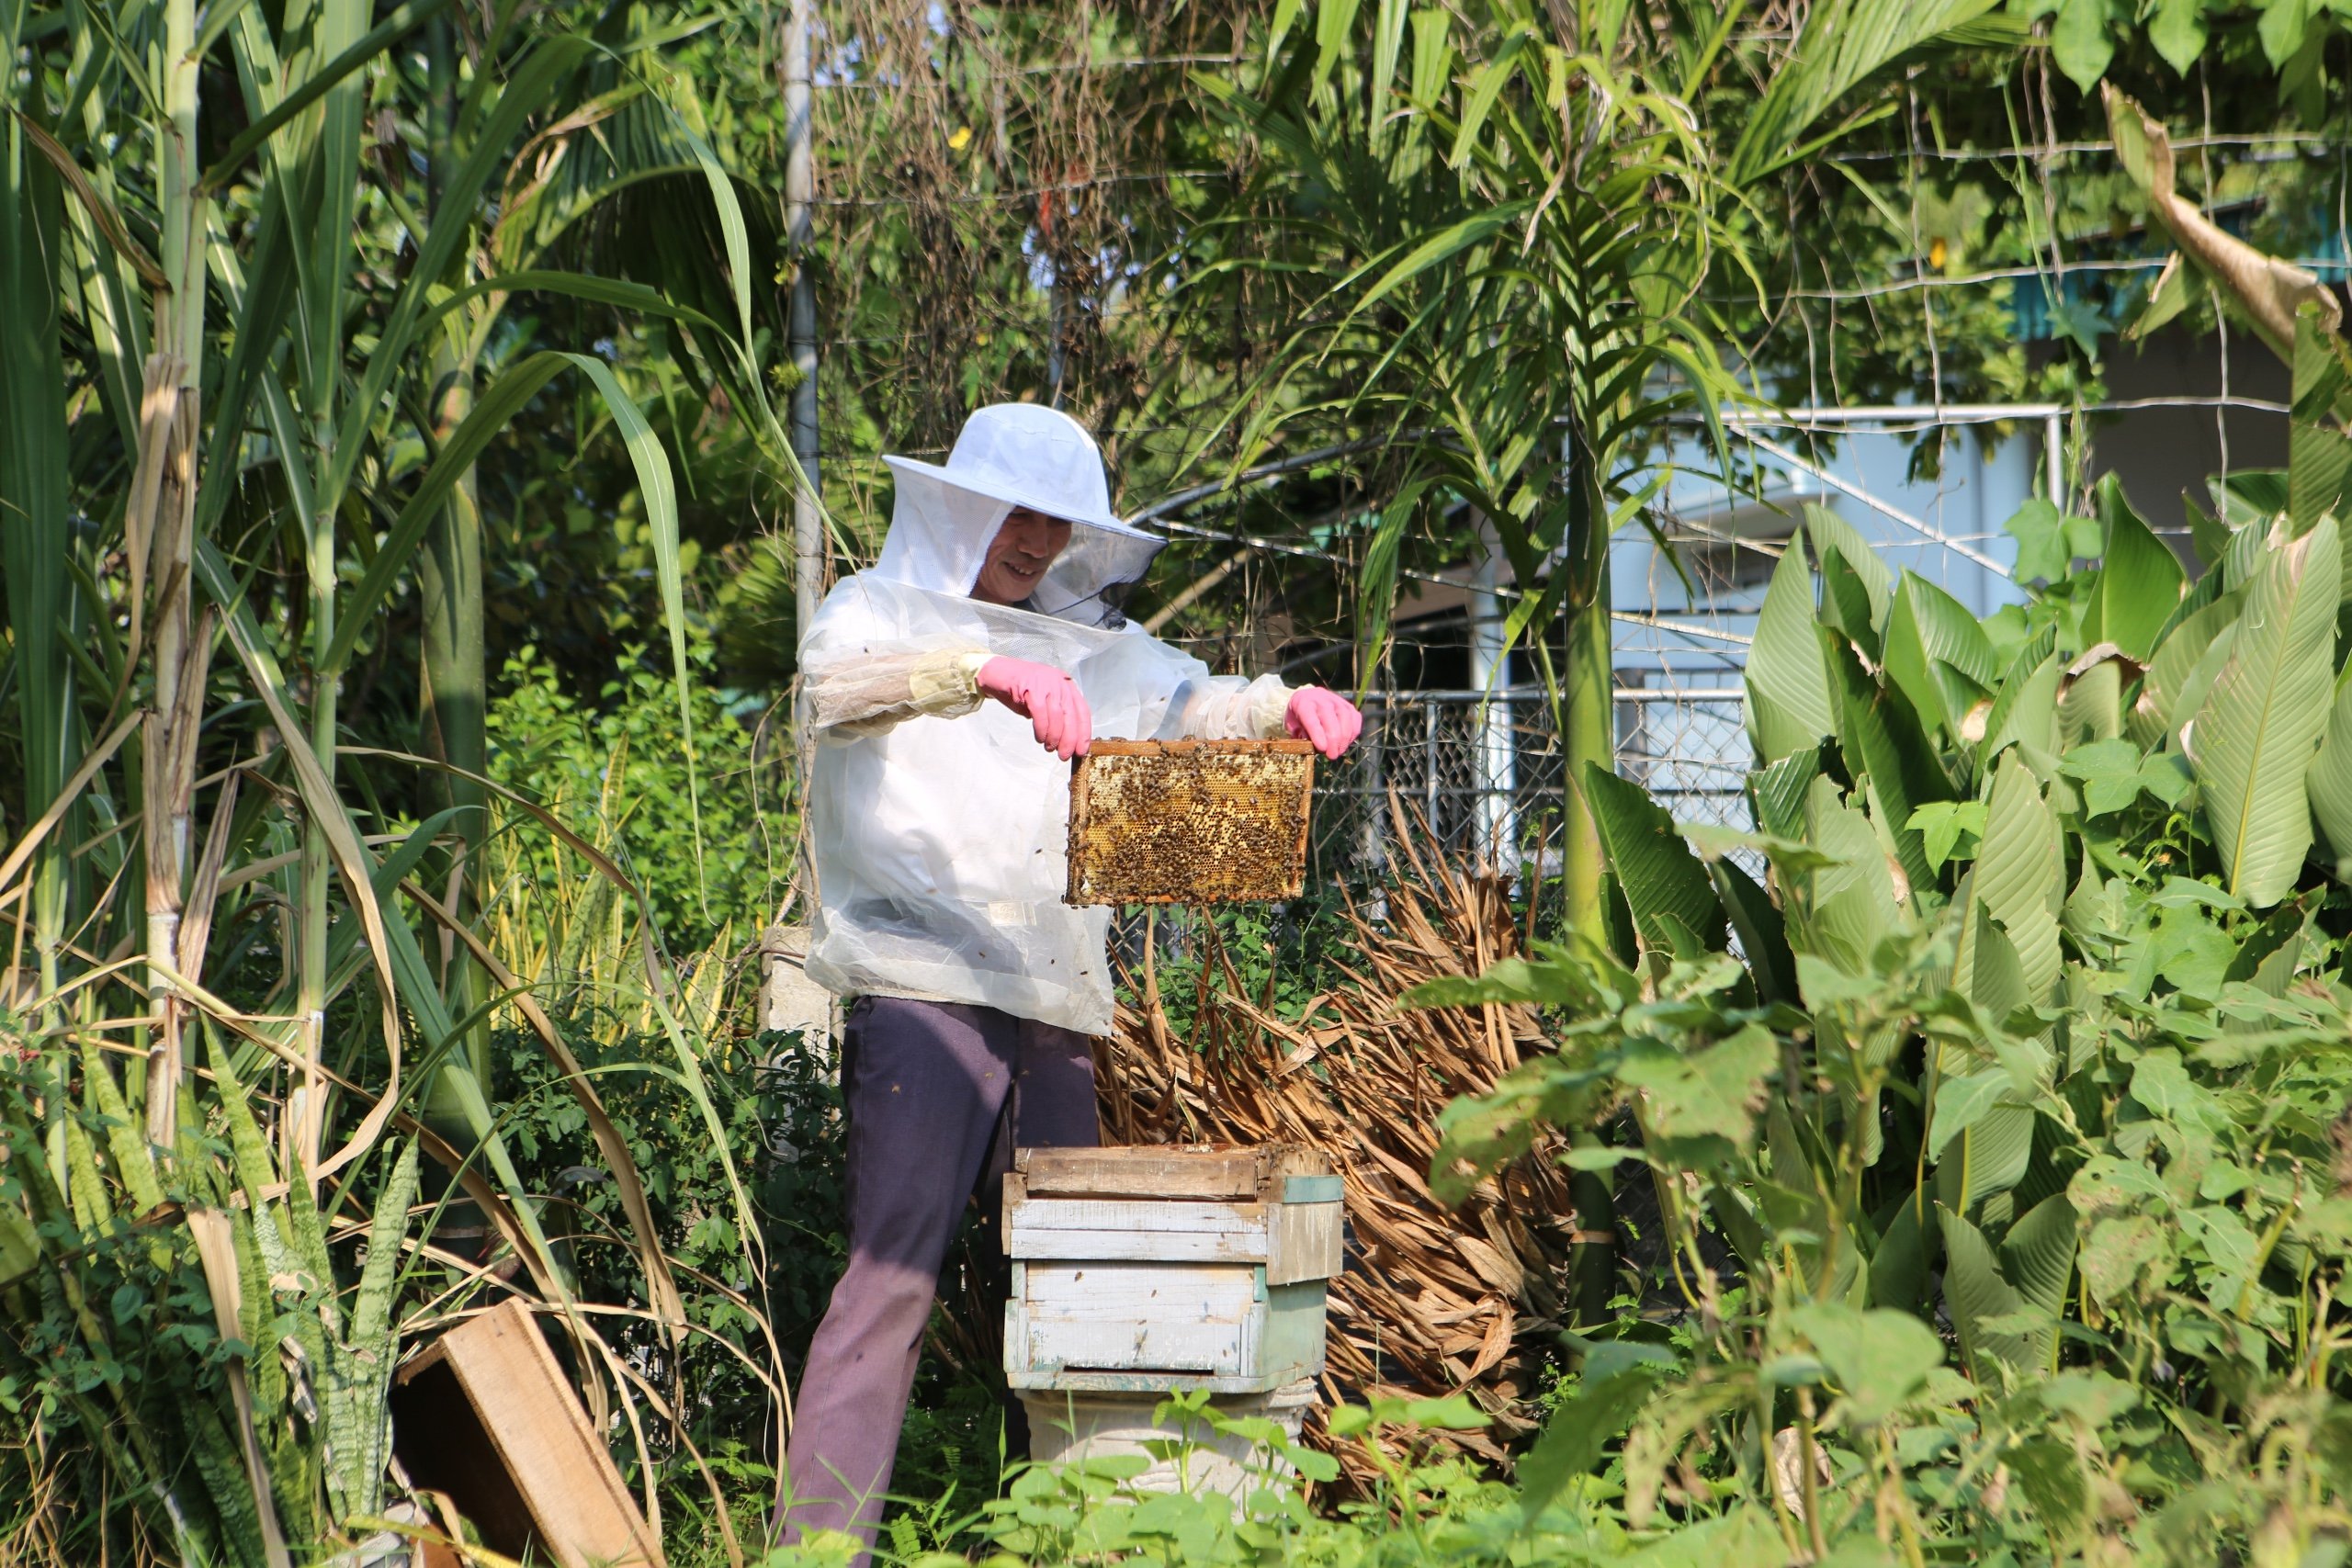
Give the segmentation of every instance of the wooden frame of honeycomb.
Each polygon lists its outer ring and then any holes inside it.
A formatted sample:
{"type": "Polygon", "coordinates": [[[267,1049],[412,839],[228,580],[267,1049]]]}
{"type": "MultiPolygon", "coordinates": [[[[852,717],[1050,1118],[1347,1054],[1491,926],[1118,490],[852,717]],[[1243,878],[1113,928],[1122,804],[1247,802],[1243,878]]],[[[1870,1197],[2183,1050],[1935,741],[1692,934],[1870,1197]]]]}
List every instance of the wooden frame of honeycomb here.
{"type": "Polygon", "coordinates": [[[1315,750],[1299,740],[1165,741],[1096,740],[1073,767],[1066,901],[1071,905],[1236,902],[1287,899],[1300,895],[1304,883],[1315,750]]]}

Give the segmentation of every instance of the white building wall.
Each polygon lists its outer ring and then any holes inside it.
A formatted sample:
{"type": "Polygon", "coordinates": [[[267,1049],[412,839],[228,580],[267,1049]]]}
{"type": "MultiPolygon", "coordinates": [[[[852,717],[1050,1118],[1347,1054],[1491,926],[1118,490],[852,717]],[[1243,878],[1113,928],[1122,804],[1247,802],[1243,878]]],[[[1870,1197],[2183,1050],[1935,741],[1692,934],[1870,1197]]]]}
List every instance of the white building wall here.
{"type": "MultiPolygon", "coordinates": [[[[2041,457],[2039,431],[2017,431],[1994,443],[1981,427],[1958,427],[1947,433],[1940,474],[1913,479],[1909,436],[1883,431],[1846,432],[1831,442],[1776,429],[1770,437],[1840,482],[1838,486],[1758,453],[1764,506],[1745,493],[1734,499],[1711,475],[1714,457],[1702,438],[1679,442],[1674,453],[1678,473],[1666,493],[1674,514],[1716,533],[1734,531],[1775,551],[1807,503],[1826,505],[1855,526],[1894,570],[1914,571],[1984,615],[2022,596],[2003,572],[2015,558],[2016,543],[2002,525],[2033,493],[2041,457]],[[1912,526],[1851,493],[1860,491],[1922,525],[1912,526]],[[2002,571],[1971,559],[1969,552],[1991,558],[2002,571]]],[[[1688,587],[1645,530],[1623,531],[1611,546],[1612,585],[1616,610],[1655,619],[1657,626],[1621,619],[1615,637],[1620,682],[1642,685],[1714,683],[1710,678],[1736,680],[1763,594],[1762,581],[1738,585],[1696,574],[1688,587]]],[[[1759,576],[1770,561],[1747,552],[1759,576]]]]}

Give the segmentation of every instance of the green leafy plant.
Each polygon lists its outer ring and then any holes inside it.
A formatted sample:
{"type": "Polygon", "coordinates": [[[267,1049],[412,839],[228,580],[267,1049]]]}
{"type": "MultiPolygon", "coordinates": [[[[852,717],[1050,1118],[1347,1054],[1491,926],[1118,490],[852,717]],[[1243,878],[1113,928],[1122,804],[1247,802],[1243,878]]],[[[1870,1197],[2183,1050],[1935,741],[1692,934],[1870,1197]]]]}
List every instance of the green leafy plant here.
{"type": "Polygon", "coordinates": [[[0,981],[11,1055],[4,1230],[17,1292],[0,1331],[24,1397],[6,1430],[50,1454],[50,1557],[270,1563],[328,1553],[383,1501],[382,1388],[401,1328],[444,1322],[510,1276],[548,1308],[597,1416],[686,1404],[641,1380],[596,1326],[508,1142],[486,1047],[493,1021],[518,1027],[589,1132],[626,1228],[637,1301],[596,1303],[651,1329],[674,1359],[691,1328],[639,1168],[565,1030],[516,976],[475,902],[492,799],[519,832],[563,840],[619,909],[645,1026],[719,1161],[740,1281],[757,1271],[761,1237],[701,1073],[713,973],[680,974],[629,877],[564,823],[481,773],[477,468],[528,409],[567,385],[597,411],[638,490],[665,620],[680,750],[692,748],[678,518],[669,457],[595,334],[548,344],[505,311],[514,296],[577,299],[631,321],[688,317],[747,427],[774,431],[752,349],[748,248],[735,192],[702,146],[694,189],[725,238],[725,327],[643,284],[561,270],[548,250],[490,245],[507,183],[540,169],[541,137],[577,123],[610,93],[644,97],[669,26],[584,8],[458,17],[445,0],[258,6],[173,1],[0,9],[8,76],[0,127],[0,558],[8,616],[0,724],[25,761],[0,787],[10,831],[0,878],[15,945],[0,981]],[[463,1252],[449,1233],[420,1234],[460,1204],[478,1221],[463,1252]],[[386,667],[419,675],[391,704],[368,702],[386,667]]]}
{"type": "Polygon", "coordinates": [[[1623,1136],[1567,1157],[1648,1174],[1666,1225],[1647,1265],[1690,1315],[1671,1337],[1640,1315],[1583,1337],[1580,1378],[1521,1470],[1530,1516],[1608,1461],[1634,1526],[1750,1517],[1804,1557],[1871,1537],[1903,1561],[2001,1551],[2033,1560],[2185,1562],[2267,1552],[2338,1530],[2351,1477],[2334,1458],[2352,1416],[2334,1364],[2339,1281],[2352,1260],[2344,1156],[2352,995],[2341,964],[2352,913],[2326,824],[2343,820],[2328,739],[2345,671],[2335,452],[2352,443],[2329,415],[2343,361],[2307,310],[2296,357],[2299,413],[2289,471],[2334,473],[2211,535],[2213,558],[2194,584],[2109,484],[2091,520],[2030,512],[2012,524],[2046,585],[2024,605],[1979,621],[1912,576],[1890,573],[1830,514],[1815,511],[1772,582],[1747,668],[1756,833],[1673,825],[1636,790],[1596,772],[1586,781],[1630,915],[1620,942],[1577,931],[1526,963],[1420,990],[1424,1005],[1532,1000],[1551,1009],[1557,1049],[1445,1114],[1437,1174],[1460,1192],[1556,1126],[1620,1127],[1623,1136]]]}
{"type": "MultiPolygon", "coordinates": [[[[228,1052],[213,1059],[220,1114],[214,1135],[190,1126],[167,1158],[147,1146],[96,1044],[81,1053],[74,1086],[49,1076],[49,1058],[7,1033],[12,1064],[0,1089],[0,1142],[7,1173],[0,1190],[0,1297],[8,1330],[0,1337],[0,1392],[12,1416],[67,1420],[100,1445],[141,1551],[189,1562],[278,1563],[334,1532],[340,1519],[380,1512],[390,1430],[385,1398],[397,1351],[394,1308],[417,1186],[418,1147],[412,1138],[387,1145],[360,1267],[337,1269],[330,1229],[302,1181],[287,1182],[228,1052]]],[[[69,1540],[92,1546],[114,1532],[103,1517],[74,1526],[69,1540]]]]}

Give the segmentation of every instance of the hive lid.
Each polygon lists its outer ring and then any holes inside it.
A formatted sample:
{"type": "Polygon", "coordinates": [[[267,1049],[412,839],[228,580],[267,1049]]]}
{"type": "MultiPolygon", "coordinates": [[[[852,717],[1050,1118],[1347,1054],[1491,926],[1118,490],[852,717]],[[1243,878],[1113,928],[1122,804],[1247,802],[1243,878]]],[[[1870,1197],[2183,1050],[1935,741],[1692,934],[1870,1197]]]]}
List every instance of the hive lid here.
{"type": "Polygon", "coordinates": [[[1256,1145],[1151,1145],[1098,1148],[1029,1148],[1016,1151],[1014,1168],[1031,1197],[1142,1197],[1178,1200],[1258,1200],[1274,1182],[1295,1176],[1319,1177],[1332,1174],[1329,1159],[1319,1152],[1294,1143],[1256,1145]]]}
{"type": "Polygon", "coordinates": [[[1066,901],[1072,905],[1261,901],[1295,897],[1303,888],[1315,752],[1305,741],[1096,741],[1073,767],[1066,901]]]}

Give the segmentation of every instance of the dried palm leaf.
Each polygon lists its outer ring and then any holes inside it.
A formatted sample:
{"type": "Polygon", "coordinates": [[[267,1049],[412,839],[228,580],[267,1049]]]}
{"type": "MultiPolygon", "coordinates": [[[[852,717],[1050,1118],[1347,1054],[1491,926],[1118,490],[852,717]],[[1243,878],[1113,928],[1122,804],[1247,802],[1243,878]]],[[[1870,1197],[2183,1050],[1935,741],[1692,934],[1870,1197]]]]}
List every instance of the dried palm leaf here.
{"type": "MultiPolygon", "coordinates": [[[[1455,1097],[1485,1092],[1526,1055],[1547,1048],[1534,1010],[1516,1005],[1400,1011],[1397,997],[1423,981],[1477,973],[1522,946],[1504,885],[1408,851],[1408,863],[1385,893],[1380,919],[1351,905],[1343,981],[1286,1021],[1242,992],[1210,929],[1194,1023],[1187,1038],[1169,1017],[1148,950],[1112,1035],[1098,1046],[1098,1077],[1106,1139],[1122,1143],[1298,1141],[1326,1153],[1343,1177],[1351,1242],[1346,1271],[1333,1282],[1326,1393],[1335,1399],[1468,1395],[1494,1422],[1482,1431],[1396,1433],[1395,1446],[1443,1445],[1504,1465],[1509,1444],[1532,1428],[1544,1363],[1555,1344],[1576,1220],[1557,1145],[1542,1145],[1450,1210],[1430,1191],[1438,1112],[1455,1097]]],[[[1341,1462],[1363,1465],[1363,1455],[1340,1446],[1341,1462]]]]}

